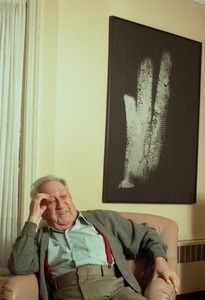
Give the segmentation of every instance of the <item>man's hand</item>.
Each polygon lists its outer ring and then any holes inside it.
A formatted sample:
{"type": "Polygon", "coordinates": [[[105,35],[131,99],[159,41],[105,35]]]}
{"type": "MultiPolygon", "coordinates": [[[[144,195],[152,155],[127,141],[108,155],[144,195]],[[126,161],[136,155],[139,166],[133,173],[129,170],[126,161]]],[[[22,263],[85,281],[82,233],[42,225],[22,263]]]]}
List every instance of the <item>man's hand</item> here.
{"type": "Polygon", "coordinates": [[[175,272],[171,270],[170,269],[166,261],[163,257],[156,257],[155,259],[155,263],[153,275],[152,281],[153,280],[160,277],[161,278],[163,278],[168,284],[172,284],[174,287],[176,293],[177,293],[180,285],[180,281],[179,278],[175,272]]]}
{"type": "Polygon", "coordinates": [[[35,195],[30,204],[30,210],[28,220],[29,221],[37,224],[40,219],[42,216],[42,215],[46,209],[47,208],[46,204],[50,199],[50,195],[48,194],[43,193],[39,193],[35,195]]]}

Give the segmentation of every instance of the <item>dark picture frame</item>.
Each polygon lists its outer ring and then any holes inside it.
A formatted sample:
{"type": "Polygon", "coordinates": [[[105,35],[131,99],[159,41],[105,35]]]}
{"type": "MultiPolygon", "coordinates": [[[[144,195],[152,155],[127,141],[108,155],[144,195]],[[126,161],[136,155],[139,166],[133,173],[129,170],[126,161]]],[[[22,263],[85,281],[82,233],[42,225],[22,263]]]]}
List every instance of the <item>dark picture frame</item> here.
{"type": "Polygon", "coordinates": [[[198,142],[200,95],[201,65],[201,53],[202,43],[197,41],[123,19],[112,15],[109,20],[109,54],[106,125],[102,202],[107,203],[135,203],[192,204],[196,202],[198,142]]]}

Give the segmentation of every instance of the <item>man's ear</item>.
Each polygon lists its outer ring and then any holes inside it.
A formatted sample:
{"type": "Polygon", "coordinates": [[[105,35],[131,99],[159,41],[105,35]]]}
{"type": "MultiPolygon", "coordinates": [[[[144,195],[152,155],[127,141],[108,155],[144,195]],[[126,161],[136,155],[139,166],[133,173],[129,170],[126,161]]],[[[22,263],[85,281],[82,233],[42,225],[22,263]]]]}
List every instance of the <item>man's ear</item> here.
{"type": "Polygon", "coordinates": [[[45,214],[46,210],[45,210],[41,216],[44,221],[46,221],[46,212],[45,214]]]}

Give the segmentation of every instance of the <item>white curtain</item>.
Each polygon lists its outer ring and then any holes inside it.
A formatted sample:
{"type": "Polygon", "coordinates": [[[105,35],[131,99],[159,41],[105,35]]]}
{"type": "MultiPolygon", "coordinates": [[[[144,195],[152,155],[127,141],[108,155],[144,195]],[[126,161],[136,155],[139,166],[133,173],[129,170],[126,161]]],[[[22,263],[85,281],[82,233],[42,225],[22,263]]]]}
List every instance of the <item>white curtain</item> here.
{"type": "Polygon", "coordinates": [[[26,0],[0,0],[0,269],[6,268],[8,257],[10,253],[12,245],[17,235],[17,227],[19,211],[18,195],[19,191],[19,159],[20,141],[21,119],[22,92],[23,78],[24,53],[25,39],[26,13],[26,0]]]}

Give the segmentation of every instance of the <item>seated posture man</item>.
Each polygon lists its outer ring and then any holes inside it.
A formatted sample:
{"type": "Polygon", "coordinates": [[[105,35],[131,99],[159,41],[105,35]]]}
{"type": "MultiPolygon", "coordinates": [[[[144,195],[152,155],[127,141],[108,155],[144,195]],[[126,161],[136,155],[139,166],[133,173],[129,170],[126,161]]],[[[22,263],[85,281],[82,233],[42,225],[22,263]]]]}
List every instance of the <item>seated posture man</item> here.
{"type": "Polygon", "coordinates": [[[31,199],[29,217],[15,243],[8,262],[8,268],[12,274],[27,274],[36,273],[39,281],[40,299],[47,300],[83,299],[88,300],[113,299],[144,300],[140,287],[133,274],[126,262],[125,257],[137,257],[142,254],[146,254],[154,260],[153,280],[160,276],[177,291],[179,284],[179,280],[175,272],[169,269],[166,259],[166,247],[162,242],[154,229],[145,224],[139,224],[124,218],[118,212],[102,210],[77,211],[74,205],[65,180],[52,176],[45,176],[34,182],[31,189],[31,199]],[[46,226],[41,227],[36,231],[37,225],[41,218],[47,222],[46,226]]]}

